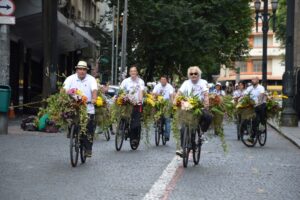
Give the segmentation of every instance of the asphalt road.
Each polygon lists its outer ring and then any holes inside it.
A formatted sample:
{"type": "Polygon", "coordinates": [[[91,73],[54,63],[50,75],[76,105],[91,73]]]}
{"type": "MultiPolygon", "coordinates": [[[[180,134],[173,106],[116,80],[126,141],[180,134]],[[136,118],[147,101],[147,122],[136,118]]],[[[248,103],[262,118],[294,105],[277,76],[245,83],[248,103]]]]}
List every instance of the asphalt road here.
{"type": "MultiPolygon", "coordinates": [[[[143,199],[160,177],[174,157],[175,145],[172,140],[167,146],[155,147],[153,137],[150,145],[142,144],[137,151],[130,150],[129,143],[126,141],[121,152],[116,152],[114,146],[114,139],[108,142],[104,140],[103,135],[95,142],[93,156],[87,163],[76,168],[72,168],[69,162],[68,141],[63,134],[48,135],[44,134],[39,135],[33,134],[19,135],[12,134],[8,135],[0,135],[0,200],[24,200],[83,199],[87,200],[110,199],[143,199]]],[[[194,167],[191,161],[187,169],[182,168],[182,163],[178,157],[174,173],[161,194],[161,199],[196,199],[273,199],[300,199],[300,151],[288,141],[270,129],[266,147],[247,148],[240,142],[236,141],[234,126],[228,124],[225,128],[226,139],[229,147],[229,152],[225,156],[218,139],[213,137],[203,146],[200,165],[194,167]]]]}

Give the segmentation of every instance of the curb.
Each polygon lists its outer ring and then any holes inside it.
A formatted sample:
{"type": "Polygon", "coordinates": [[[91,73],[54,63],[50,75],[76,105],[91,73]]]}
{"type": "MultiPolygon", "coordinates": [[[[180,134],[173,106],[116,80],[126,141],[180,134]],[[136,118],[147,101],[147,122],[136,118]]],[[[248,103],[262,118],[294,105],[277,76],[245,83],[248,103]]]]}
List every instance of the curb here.
{"type": "Polygon", "coordinates": [[[296,140],[295,138],[290,136],[287,134],[283,132],[277,127],[272,124],[273,123],[267,122],[269,126],[270,126],[277,132],[292,143],[300,149],[300,143],[296,141],[296,140]]]}

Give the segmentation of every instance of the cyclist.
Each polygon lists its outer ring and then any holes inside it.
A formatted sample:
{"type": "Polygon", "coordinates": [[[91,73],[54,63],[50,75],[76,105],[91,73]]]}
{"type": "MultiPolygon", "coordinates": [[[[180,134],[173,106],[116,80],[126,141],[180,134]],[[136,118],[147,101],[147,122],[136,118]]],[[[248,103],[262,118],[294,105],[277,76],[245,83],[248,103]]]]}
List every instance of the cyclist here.
{"type": "Polygon", "coordinates": [[[130,67],[129,71],[130,77],[123,80],[120,86],[121,89],[125,90],[125,91],[130,97],[131,101],[133,101],[134,105],[135,105],[131,116],[130,133],[130,141],[132,146],[136,146],[139,144],[139,140],[138,136],[141,126],[141,117],[142,107],[143,93],[145,89],[145,84],[143,80],[138,76],[138,70],[136,65],[134,65],[130,67]]]}
{"type": "Polygon", "coordinates": [[[251,82],[253,84],[246,89],[245,94],[249,94],[251,99],[254,100],[255,104],[255,110],[256,116],[253,122],[253,128],[254,130],[250,138],[249,137],[249,142],[253,142],[254,140],[255,135],[258,130],[263,131],[264,127],[265,126],[260,126],[260,122],[262,124],[266,124],[266,101],[265,88],[261,85],[259,83],[259,79],[258,77],[254,77],[251,82]]]}
{"type": "Polygon", "coordinates": [[[233,99],[235,100],[236,103],[242,96],[244,96],[246,89],[246,83],[244,81],[240,81],[237,86],[238,88],[234,91],[233,95],[233,99]]]}
{"type": "MultiPolygon", "coordinates": [[[[211,115],[207,112],[209,105],[208,88],[208,84],[206,80],[202,79],[201,78],[201,73],[202,73],[199,67],[197,66],[193,66],[188,68],[187,75],[189,79],[185,81],[184,82],[179,89],[176,95],[176,96],[183,95],[189,95],[191,94],[196,96],[200,99],[199,100],[203,102],[204,106],[203,114],[199,120],[200,125],[203,132],[206,132],[212,120],[211,115]]],[[[183,152],[182,148],[181,149],[177,150],[176,153],[177,155],[182,156],[183,152]]],[[[183,132],[181,129],[181,148],[183,143],[183,132]]],[[[174,104],[176,103],[175,101],[174,104]]]]}
{"type": "Polygon", "coordinates": [[[83,92],[83,93],[88,99],[87,110],[89,117],[89,119],[87,127],[87,134],[83,136],[83,144],[85,148],[85,156],[87,157],[91,157],[92,155],[92,149],[93,141],[95,126],[95,110],[94,105],[96,101],[97,97],[97,89],[98,91],[97,83],[96,79],[92,76],[88,74],[87,73],[88,68],[89,69],[86,62],[84,61],[79,61],[76,67],[76,73],[68,77],[65,81],[63,85],[63,88],[67,91],[70,89],[74,88],[78,89],[83,92]]]}
{"type": "MultiPolygon", "coordinates": [[[[172,102],[174,93],[174,89],[172,85],[168,83],[168,78],[166,75],[162,75],[160,79],[160,83],[155,86],[152,92],[155,95],[161,95],[165,98],[164,99],[171,101],[169,102],[172,102]]],[[[165,134],[165,140],[168,141],[169,141],[171,128],[171,121],[170,117],[164,117],[165,121],[165,131],[164,136],[165,134]]]]}
{"type": "Polygon", "coordinates": [[[222,90],[222,84],[219,82],[217,82],[215,88],[212,93],[217,95],[224,96],[225,96],[225,92],[226,91],[222,90]]]}

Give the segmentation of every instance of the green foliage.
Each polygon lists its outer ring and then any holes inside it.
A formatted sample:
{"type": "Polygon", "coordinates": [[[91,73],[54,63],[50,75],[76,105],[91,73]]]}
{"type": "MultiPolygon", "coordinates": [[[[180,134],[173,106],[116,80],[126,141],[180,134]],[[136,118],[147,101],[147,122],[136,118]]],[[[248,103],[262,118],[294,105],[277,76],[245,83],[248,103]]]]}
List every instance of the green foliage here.
{"type": "Polygon", "coordinates": [[[282,42],[284,44],[285,44],[286,36],[286,29],[287,11],[287,7],[286,0],[279,0],[278,9],[276,13],[276,18],[277,16],[275,27],[276,25],[276,38],[282,42]]]}
{"type": "MultiPolygon", "coordinates": [[[[147,81],[152,79],[162,73],[173,75],[179,75],[182,79],[185,74],[188,66],[198,65],[202,68],[204,77],[210,79],[212,74],[218,74],[219,70],[220,64],[224,64],[229,68],[233,61],[238,59],[248,51],[248,43],[247,39],[251,30],[252,23],[251,12],[249,5],[250,0],[207,0],[203,1],[197,0],[138,0],[129,2],[128,35],[128,64],[136,63],[143,68],[142,72],[147,81]]],[[[116,0],[110,1],[115,4],[116,0]]]]}

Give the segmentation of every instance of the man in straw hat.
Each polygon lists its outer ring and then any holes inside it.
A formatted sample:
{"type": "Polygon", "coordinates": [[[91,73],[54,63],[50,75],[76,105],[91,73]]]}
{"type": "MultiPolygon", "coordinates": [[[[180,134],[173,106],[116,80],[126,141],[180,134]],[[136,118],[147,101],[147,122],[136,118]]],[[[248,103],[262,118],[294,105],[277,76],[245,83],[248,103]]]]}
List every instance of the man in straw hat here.
{"type": "Polygon", "coordinates": [[[63,85],[64,89],[67,91],[74,88],[78,89],[83,92],[83,93],[88,99],[87,107],[87,111],[89,116],[89,121],[87,127],[87,135],[84,135],[83,142],[86,152],[85,150],[85,155],[86,157],[90,157],[92,156],[92,152],[93,138],[95,127],[95,109],[94,105],[96,101],[97,97],[97,89],[98,91],[97,83],[96,79],[92,76],[88,74],[87,73],[88,67],[86,62],[84,61],[79,61],[76,67],[75,66],[76,72],[76,73],[68,77],[65,81],[63,85]]]}

